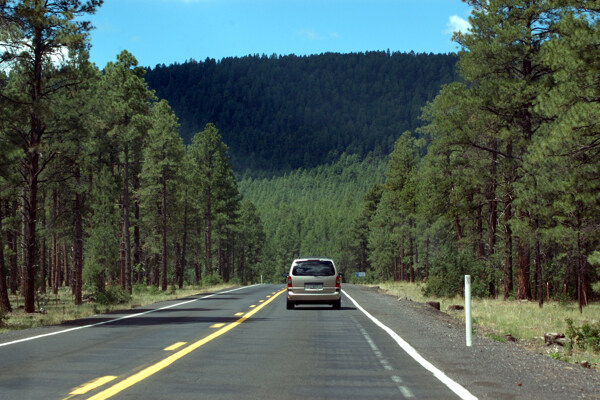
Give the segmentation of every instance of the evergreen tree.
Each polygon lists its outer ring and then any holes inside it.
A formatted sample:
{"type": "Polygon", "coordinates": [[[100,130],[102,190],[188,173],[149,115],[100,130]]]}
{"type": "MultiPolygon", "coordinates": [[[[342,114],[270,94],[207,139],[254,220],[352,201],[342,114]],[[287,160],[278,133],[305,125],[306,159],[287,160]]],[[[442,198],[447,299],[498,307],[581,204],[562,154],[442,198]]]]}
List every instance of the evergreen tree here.
{"type": "Polygon", "coordinates": [[[159,236],[161,264],[161,287],[164,292],[167,288],[167,258],[168,216],[174,212],[168,209],[169,205],[175,205],[176,192],[180,187],[177,181],[178,174],[185,151],[182,140],[178,133],[178,124],[177,119],[166,101],[162,100],[153,105],[150,117],[151,127],[148,132],[148,145],[144,148],[142,170],[141,175],[142,187],[138,193],[146,213],[151,222],[146,226],[146,232],[157,232],[159,236]]]}
{"type": "Polygon", "coordinates": [[[155,99],[153,92],[149,90],[143,76],[145,72],[143,68],[137,66],[137,61],[132,54],[125,50],[117,56],[117,61],[108,63],[105,69],[102,85],[102,89],[108,103],[104,117],[108,128],[108,134],[115,143],[115,147],[121,155],[122,175],[121,179],[122,183],[122,256],[121,261],[122,265],[121,282],[123,289],[132,292],[132,270],[131,233],[130,235],[132,205],[130,203],[131,192],[130,187],[135,171],[140,168],[134,164],[139,163],[146,133],[148,128],[148,116],[150,108],[150,101],[155,99]]]}
{"type": "Polygon", "coordinates": [[[504,157],[502,172],[504,178],[505,252],[504,283],[504,294],[507,298],[513,290],[513,226],[517,224],[518,267],[517,272],[517,298],[531,298],[529,276],[529,260],[530,246],[528,240],[533,228],[531,224],[520,224],[514,221],[524,221],[529,211],[526,207],[514,210],[515,184],[525,173],[522,159],[528,152],[534,136],[542,132],[543,118],[534,107],[537,98],[545,93],[552,72],[543,62],[540,52],[543,43],[551,37],[551,28],[558,18],[552,1],[519,0],[515,1],[494,0],[490,1],[466,0],[473,10],[470,20],[472,27],[467,33],[459,33],[454,37],[464,50],[460,55],[459,71],[469,85],[469,96],[474,96],[480,105],[480,112],[498,117],[500,128],[496,148],[491,147],[486,149],[504,157]]]}
{"type": "MultiPolygon", "coordinates": [[[[192,169],[189,173],[191,180],[190,184],[197,196],[196,200],[198,204],[204,224],[203,228],[205,252],[204,257],[204,263],[207,274],[214,274],[213,261],[214,231],[216,226],[222,236],[228,234],[224,230],[227,224],[235,215],[237,198],[237,184],[229,160],[227,147],[223,142],[215,126],[211,124],[207,124],[204,130],[196,134],[192,140],[192,144],[188,148],[192,169]]],[[[218,272],[223,273],[220,262],[218,272]]],[[[222,250],[221,246],[217,247],[222,250]]]]}
{"type": "Polygon", "coordinates": [[[45,138],[46,125],[52,111],[49,105],[49,100],[70,84],[73,78],[67,80],[68,74],[63,74],[60,80],[52,80],[57,69],[52,63],[52,58],[62,56],[64,48],[75,51],[85,47],[91,25],[78,19],[85,14],[92,13],[102,4],[102,0],[89,0],[85,2],[74,0],[62,1],[9,0],[3,2],[0,12],[3,28],[0,35],[3,53],[0,59],[3,63],[19,69],[22,74],[23,91],[20,96],[9,96],[11,102],[21,106],[26,112],[27,127],[22,127],[14,133],[23,153],[22,165],[24,195],[23,212],[24,235],[23,242],[25,312],[35,312],[35,281],[38,243],[37,224],[39,175],[55,155],[41,153],[45,138]]]}
{"type": "Polygon", "coordinates": [[[571,269],[565,280],[568,286],[575,287],[580,307],[588,303],[591,295],[591,281],[594,277],[587,258],[600,244],[597,234],[599,225],[598,203],[600,190],[598,186],[600,134],[596,121],[599,109],[597,100],[600,89],[597,78],[600,73],[599,54],[596,44],[600,36],[600,27],[598,21],[600,7],[593,1],[574,1],[567,1],[556,30],[558,34],[545,44],[542,55],[545,62],[553,72],[553,84],[549,92],[540,99],[538,108],[551,123],[543,140],[539,140],[525,161],[537,170],[537,174],[528,177],[528,187],[523,188],[524,193],[535,193],[536,199],[538,222],[544,233],[543,238],[553,244],[558,243],[567,250],[567,269],[571,269]]]}
{"type": "Polygon", "coordinates": [[[258,213],[256,206],[251,202],[246,200],[241,203],[240,211],[239,228],[239,235],[235,245],[238,247],[238,255],[239,259],[238,264],[237,275],[241,283],[256,281],[258,268],[262,261],[263,251],[266,238],[262,221],[258,213]]]}

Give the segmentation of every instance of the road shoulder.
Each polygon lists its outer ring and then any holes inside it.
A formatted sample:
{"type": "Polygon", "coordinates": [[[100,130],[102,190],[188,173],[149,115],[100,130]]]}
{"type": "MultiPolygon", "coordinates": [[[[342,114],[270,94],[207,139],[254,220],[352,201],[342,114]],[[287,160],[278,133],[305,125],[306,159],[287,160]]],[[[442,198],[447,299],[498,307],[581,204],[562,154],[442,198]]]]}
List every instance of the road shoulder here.
{"type": "MultiPolygon", "coordinates": [[[[542,355],[530,352],[512,343],[503,343],[480,337],[473,337],[473,347],[465,347],[465,330],[463,324],[446,314],[427,305],[410,301],[381,293],[375,288],[346,284],[343,289],[376,318],[393,330],[411,345],[427,360],[480,399],[599,399],[600,375],[595,371],[558,361],[542,355]]],[[[350,306],[350,301],[346,300],[345,306],[350,306]]]]}

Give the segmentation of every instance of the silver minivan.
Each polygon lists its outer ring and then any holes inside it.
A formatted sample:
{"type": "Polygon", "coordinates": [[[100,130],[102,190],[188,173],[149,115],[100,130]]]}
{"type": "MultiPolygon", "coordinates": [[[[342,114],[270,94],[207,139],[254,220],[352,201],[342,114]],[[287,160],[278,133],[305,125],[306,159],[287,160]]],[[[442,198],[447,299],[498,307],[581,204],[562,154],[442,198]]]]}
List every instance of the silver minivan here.
{"type": "Polygon", "coordinates": [[[330,304],[336,309],[341,308],[341,275],[337,270],[333,261],[328,258],[304,258],[294,260],[287,275],[287,309],[293,309],[296,304],[330,304]]]}

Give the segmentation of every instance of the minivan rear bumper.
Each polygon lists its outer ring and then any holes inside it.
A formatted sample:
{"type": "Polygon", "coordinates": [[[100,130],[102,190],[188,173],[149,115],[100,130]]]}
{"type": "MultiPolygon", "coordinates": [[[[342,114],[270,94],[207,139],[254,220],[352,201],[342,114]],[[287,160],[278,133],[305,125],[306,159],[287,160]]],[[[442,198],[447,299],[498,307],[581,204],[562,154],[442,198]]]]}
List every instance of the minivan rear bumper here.
{"type": "Polygon", "coordinates": [[[297,293],[291,290],[288,290],[287,299],[292,302],[297,303],[329,303],[337,301],[341,298],[341,293],[340,291],[325,293],[297,293]]]}

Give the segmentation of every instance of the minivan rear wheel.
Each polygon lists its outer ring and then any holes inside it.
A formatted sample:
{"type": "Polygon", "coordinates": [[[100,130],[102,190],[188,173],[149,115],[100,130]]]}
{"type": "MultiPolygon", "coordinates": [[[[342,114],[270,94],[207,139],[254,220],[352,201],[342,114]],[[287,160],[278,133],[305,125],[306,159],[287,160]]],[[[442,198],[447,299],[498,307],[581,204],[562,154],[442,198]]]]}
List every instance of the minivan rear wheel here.
{"type": "Polygon", "coordinates": [[[338,300],[332,303],[333,309],[341,309],[341,299],[338,300]]]}
{"type": "Polygon", "coordinates": [[[286,303],[286,309],[291,310],[289,309],[294,309],[294,303],[288,299],[286,303]]]}

